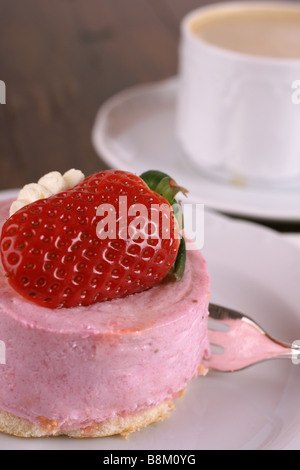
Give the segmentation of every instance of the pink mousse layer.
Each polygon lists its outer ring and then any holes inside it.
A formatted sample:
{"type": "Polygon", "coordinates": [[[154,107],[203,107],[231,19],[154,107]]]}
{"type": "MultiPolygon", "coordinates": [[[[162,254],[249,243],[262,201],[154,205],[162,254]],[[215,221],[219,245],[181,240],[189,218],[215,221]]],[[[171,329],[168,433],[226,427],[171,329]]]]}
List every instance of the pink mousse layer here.
{"type": "MultiPolygon", "coordinates": [[[[37,423],[41,417],[57,421],[59,428],[65,430],[87,426],[95,421],[101,422],[114,416],[135,412],[174,398],[187,384],[190,380],[198,375],[198,368],[203,358],[209,355],[207,324],[209,293],[209,278],[206,263],[199,251],[188,251],[185,275],[180,282],[162,284],[150,290],[121,299],[100,303],[87,307],[53,310],[37,306],[18,295],[9,285],[0,265],[0,340],[6,343],[6,364],[0,364],[0,409],[37,423]]],[[[8,216],[10,201],[0,202],[0,227],[8,216]]]]}

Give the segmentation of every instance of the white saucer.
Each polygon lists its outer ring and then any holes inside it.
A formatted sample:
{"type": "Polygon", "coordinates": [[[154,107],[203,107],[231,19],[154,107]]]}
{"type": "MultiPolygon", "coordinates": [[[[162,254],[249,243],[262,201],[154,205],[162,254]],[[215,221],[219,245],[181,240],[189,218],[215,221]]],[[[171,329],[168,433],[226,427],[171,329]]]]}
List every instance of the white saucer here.
{"type": "MultiPolygon", "coordinates": [[[[132,450],[257,449],[300,449],[300,409],[298,405],[300,385],[300,365],[294,365],[289,359],[266,362],[233,374],[210,373],[205,377],[200,377],[190,382],[184,397],[176,402],[176,408],[167,420],[150,426],[130,436],[129,440],[119,437],[75,440],[67,438],[23,439],[0,434],[0,450],[7,450],[132,450]]],[[[205,236],[203,252],[210,272],[212,301],[244,311],[254,318],[276,338],[291,342],[300,339],[300,292],[299,288],[300,268],[300,249],[275,232],[258,225],[221,216],[206,210],[204,230],[205,236]]],[[[0,192],[0,200],[16,195],[14,191],[0,192]]]]}
{"type": "Polygon", "coordinates": [[[177,78],[172,78],[167,80],[153,84],[138,86],[122,92],[108,100],[101,108],[96,118],[92,134],[92,140],[95,148],[100,157],[111,167],[131,171],[139,174],[148,169],[159,169],[171,175],[181,185],[189,189],[191,199],[203,203],[209,207],[229,214],[259,219],[288,222],[300,222],[300,183],[285,187],[271,187],[267,188],[246,186],[242,187],[209,177],[194,167],[179,145],[174,133],[176,102],[177,78]]]}

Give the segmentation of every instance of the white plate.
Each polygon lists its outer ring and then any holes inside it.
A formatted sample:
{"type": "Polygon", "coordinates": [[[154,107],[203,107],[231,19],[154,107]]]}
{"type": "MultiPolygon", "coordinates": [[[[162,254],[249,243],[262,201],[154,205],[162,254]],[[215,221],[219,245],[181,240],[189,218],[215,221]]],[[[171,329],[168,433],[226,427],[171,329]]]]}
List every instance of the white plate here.
{"type": "MultiPolygon", "coordinates": [[[[269,449],[300,448],[300,412],[299,401],[300,379],[300,366],[294,365],[289,359],[266,362],[233,374],[209,373],[206,377],[193,380],[189,385],[185,396],[176,402],[176,409],[166,421],[152,425],[130,436],[129,440],[119,437],[97,439],[75,440],[67,438],[33,439],[28,440],[0,434],[0,449],[69,449],[120,450],[233,449],[269,449]]],[[[300,291],[299,287],[300,271],[300,250],[277,233],[254,224],[238,221],[206,211],[205,218],[205,239],[203,252],[207,260],[212,284],[212,300],[243,310],[259,321],[261,325],[277,338],[291,342],[300,338],[300,291]]],[[[1,199],[8,193],[2,192],[1,199]]]]}
{"type": "Polygon", "coordinates": [[[300,181],[285,187],[242,187],[212,178],[202,173],[186,156],[177,141],[174,132],[176,101],[177,79],[173,78],[162,82],[134,87],[120,93],[108,100],[101,108],[96,118],[92,134],[92,141],[97,152],[108,165],[114,168],[132,171],[138,174],[149,169],[159,169],[171,175],[183,186],[190,190],[191,198],[203,203],[211,208],[235,215],[240,215],[258,219],[264,219],[286,221],[300,221],[300,181]]]}

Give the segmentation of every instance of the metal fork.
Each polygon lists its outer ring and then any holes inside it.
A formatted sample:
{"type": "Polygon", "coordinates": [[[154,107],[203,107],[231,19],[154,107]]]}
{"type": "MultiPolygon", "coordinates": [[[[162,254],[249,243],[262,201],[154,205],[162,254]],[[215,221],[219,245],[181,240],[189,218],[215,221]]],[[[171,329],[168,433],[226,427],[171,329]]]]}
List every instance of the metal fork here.
{"type": "Polygon", "coordinates": [[[237,371],[266,360],[278,358],[286,358],[291,359],[294,364],[300,363],[300,343],[296,341],[290,344],[274,339],[252,319],[244,314],[229,308],[210,303],[209,307],[210,317],[209,330],[209,336],[212,352],[210,358],[201,363],[203,366],[211,370],[227,372],[237,371]],[[223,331],[218,328],[215,326],[222,327],[223,331]],[[228,331],[224,331],[225,326],[228,331]],[[214,351],[217,347],[218,351],[214,351]]]}

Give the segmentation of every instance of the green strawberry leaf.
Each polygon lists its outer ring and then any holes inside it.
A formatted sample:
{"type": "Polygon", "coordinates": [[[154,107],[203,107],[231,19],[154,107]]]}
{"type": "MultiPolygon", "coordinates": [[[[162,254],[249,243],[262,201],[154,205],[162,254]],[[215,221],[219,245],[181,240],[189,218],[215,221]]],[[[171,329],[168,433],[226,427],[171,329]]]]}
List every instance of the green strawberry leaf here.
{"type": "MultiPolygon", "coordinates": [[[[150,189],[164,197],[172,207],[176,219],[179,225],[180,233],[183,228],[183,217],[181,205],[177,203],[175,197],[180,191],[186,196],[189,191],[180,186],[168,175],[160,171],[150,170],[141,174],[140,176],[150,189]]],[[[169,278],[175,281],[181,280],[184,274],[186,261],[186,246],[184,238],[180,234],[181,238],[176,260],[169,273],[168,279],[169,278]]]]}

